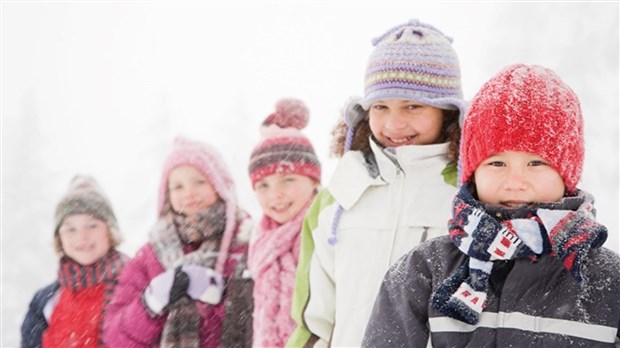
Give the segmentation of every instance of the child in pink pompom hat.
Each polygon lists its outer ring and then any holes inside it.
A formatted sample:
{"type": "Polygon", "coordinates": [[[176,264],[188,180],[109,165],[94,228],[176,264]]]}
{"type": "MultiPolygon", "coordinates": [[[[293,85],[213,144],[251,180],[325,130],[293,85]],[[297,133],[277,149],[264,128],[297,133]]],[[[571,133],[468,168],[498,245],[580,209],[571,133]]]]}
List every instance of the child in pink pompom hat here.
{"type": "Polygon", "coordinates": [[[291,317],[291,301],[300,246],[300,233],[304,216],[317,191],[321,177],[321,167],[310,140],[300,132],[308,124],[308,109],[302,101],[294,99],[282,99],[277,103],[275,112],[267,117],[261,127],[262,138],[252,152],[249,165],[249,173],[255,194],[263,211],[262,219],[250,248],[249,257],[249,267],[255,282],[254,293],[254,347],[283,347],[296,324],[291,317]]]}
{"type": "Polygon", "coordinates": [[[110,347],[149,347],[153,346],[172,347],[250,347],[252,331],[252,282],[246,267],[248,245],[251,228],[250,216],[238,207],[233,180],[223,160],[217,151],[207,144],[180,137],[174,140],[173,149],[164,162],[159,193],[158,220],[149,235],[149,241],[128,264],[119,281],[118,290],[109,306],[104,328],[104,341],[110,347]]]}

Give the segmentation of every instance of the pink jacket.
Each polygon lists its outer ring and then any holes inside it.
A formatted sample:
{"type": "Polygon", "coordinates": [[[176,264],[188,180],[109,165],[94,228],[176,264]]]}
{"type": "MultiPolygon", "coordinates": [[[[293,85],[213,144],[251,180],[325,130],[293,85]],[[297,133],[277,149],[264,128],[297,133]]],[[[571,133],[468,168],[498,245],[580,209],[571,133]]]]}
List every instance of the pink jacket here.
{"type": "MultiPolygon", "coordinates": [[[[106,345],[112,347],[155,347],[159,345],[167,313],[156,317],[151,316],[142,302],[142,296],[151,279],[164,271],[153,250],[151,244],[147,243],[139,250],[134,258],[127,262],[119,280],[114,297],[107,307],[104,321],[103,338],[106,345]]],[[[223,301],[215,306],[196,301],[201,317],[201,347],[234,346],[250,346],[252,334],[252,292],[253,282],[244,276],[248,247],[247,242],[240,244],[237,237],[237,242],[231,247],[224,273],[227,285],[223,301]]]]}

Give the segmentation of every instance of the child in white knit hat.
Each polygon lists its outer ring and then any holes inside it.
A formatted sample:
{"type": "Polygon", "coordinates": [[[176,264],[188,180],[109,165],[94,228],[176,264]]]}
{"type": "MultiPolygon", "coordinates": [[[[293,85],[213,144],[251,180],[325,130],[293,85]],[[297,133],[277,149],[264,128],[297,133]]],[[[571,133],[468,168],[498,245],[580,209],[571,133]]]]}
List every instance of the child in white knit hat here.
{"type": "Polygon", "coordinates": [[[22,347],[99,347],[101,343],[101,333],[105,306],[110,300],[119,275],[127,257],[116,250],[121,240],[117,220],[110,204],[97,183],[91,176],[78,175],[72,181],[68,190],[56,207],[54,240],[55,248],[60,258],[58,278],[54,283],[38,291],[32,301],[22,327],[22,347]]]}
{"type": "Polygon", "coordinates": [[[595,220],[594,198],[577,187],[583,169],[584,153],[583,119],[577,95],[552,71],[543,67],[518,64],[507,67],[487,82],[476,95],[465,118],[461,147],[463,166],[462,186],[453,201],[453,212],[448,224],[451,234],[430,240],[409,253],[389,270],[381,287],[365,335],[363,347],[455,347],[476,346],[613,347],[620,337],[620,255],[602,246],[607,237],[607,229],[595,220]]]}
{"type": "Polygon", "coordinates": [[[300,131],[308,124],[309,110],[302,101],[295,99],[283,99],[277,102],[275,111],[266,118],[261,127],[262,138],[252,151],[248,170],[253,188],[263,212],[263,216],[256,230],[255,237],[250,246],[249,265],[255,283],[254,290],[254,347],[283,347],[296,325],[291,316],[291,304],[300,245],[301,231],[304,216],[317,192],[321,177],[321,167],[310,140],[300,131]]]}
{"type": "Polygon", "coordinates": [[[413,20],[391,29],[372,42],[375,46],[367,65],[364,98],[351,101],[345,109],[344,118],[334,131],[334,153],[341,158],[326,188],[319,193],[305,219],[293,307],[297,328],[286,345],[298,347],[317,341],[334,346],[359,346],[381,281],[389,266],[409,250],[428,238],[448,233],[445,222],[449,215],[450,200],[456,189],[458,146],[460,133],[459,120],[463,115],[466,107],[462,97],[459,61],[449,38],[431,25],[413,20]]]}

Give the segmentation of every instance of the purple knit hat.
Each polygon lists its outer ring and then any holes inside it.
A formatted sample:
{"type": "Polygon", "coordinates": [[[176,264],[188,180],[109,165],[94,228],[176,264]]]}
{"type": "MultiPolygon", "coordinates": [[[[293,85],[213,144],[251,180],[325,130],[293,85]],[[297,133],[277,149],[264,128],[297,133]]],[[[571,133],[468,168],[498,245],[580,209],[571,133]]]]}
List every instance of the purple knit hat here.
{"type": "Polygon", "coordinates": [[[458,58],[451,44],[452,40],[434,27],[416,20],[411,20],[407,23],[394,27],[373,41],[374,49],[368,61],[365,80],[365,95],[360,104],[366,111],[374,101],[385,99],[394,99],[415,100],[441,109],[452,110],[459,110],[461,122],[466,110],[466,105],[462,96],[460,70],[458,58]]]}

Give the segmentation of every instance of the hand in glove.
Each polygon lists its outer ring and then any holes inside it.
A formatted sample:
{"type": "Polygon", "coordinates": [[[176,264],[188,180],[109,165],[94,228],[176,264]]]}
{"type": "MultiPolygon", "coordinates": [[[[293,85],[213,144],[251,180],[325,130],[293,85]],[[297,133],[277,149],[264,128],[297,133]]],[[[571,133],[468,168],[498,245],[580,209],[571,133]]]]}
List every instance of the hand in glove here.
{"type": "Polygon", "coordinates": [[[215,305],[220,303],[224,287],[224,281],[221,275],[213,269],[195,265],[183,265],[182,269],[189,277],[189,286],[186,293],[193,299],[215,305]]]}
{"type": "Polygon", "coordinates": [[[174,269],[168,270],[158,275],[151,280],[143,296],[144,302],[150,311],[156,314],[162,314],[165,308],[173,304],[186,294],[190,281],[188,275],[179,267],[174,269]]]}

